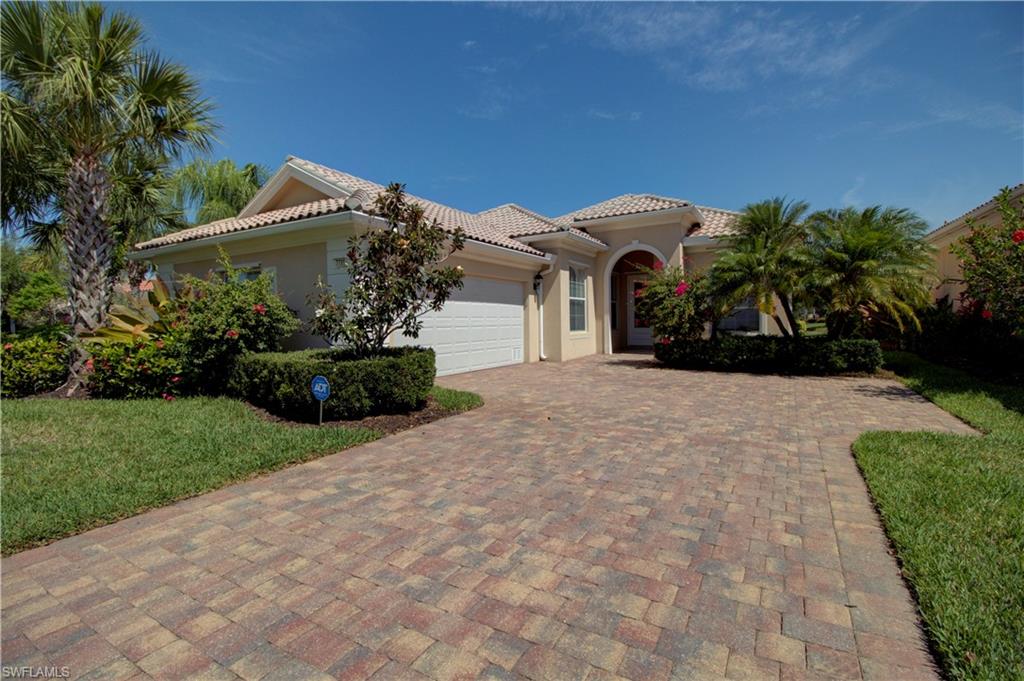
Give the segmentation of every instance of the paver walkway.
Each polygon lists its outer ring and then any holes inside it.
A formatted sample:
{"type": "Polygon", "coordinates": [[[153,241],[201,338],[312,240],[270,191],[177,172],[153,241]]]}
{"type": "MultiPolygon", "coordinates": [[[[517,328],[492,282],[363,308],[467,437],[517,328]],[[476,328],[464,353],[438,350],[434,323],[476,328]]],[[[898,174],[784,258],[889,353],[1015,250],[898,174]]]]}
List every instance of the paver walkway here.
{"type": "Polygon", "coordinates": [[[585,679],[747,678],[902,679],[935,678],[914,611],[848,448],[858,432],[882,428],[969,431],[961,422],[895,383],[875,380],[765,377],[658,370],[634,355],[498,369],[445,379],[447,385],[481,391],[488,404],[474,411],[3,559],[3,663],[14,666],[67,666],[74,677],[313,678],[478,678],[585,679]]]}

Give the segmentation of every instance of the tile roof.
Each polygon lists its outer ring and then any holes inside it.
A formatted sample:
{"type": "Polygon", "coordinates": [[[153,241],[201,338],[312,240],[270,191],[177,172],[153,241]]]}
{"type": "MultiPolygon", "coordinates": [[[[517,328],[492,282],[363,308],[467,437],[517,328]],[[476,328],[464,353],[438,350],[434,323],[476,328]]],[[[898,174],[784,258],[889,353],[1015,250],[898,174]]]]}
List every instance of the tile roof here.
{"type": "MultiPolygon", "coordinates": [[[[535,255],[544,253],[522,242],[525,237],[564,230],[598,245],[606,245],[603,241],[572,225],[577,221],[657,211],[693,205],[685,200],[648,194],[624,194],[553,219],[511,203],[473,214],[409,194],[407,198],[422,205],[427,219],[435,219],[448,229],[461,227],[469,239],[535,255]]],[[[343,198],[329,198],[265,212],[243,218],[229,218],[162,236],[136,245],[136,249],[143,250],[313,217],[349,211],[343,198]]],[[[289,157],[289,163],[336,187],[348,195],[358,192],[364,203],[370,204],[385,187],[365,179],[296,157],[289,157]]],[[[699,206],[707,221],[690,235],[714,237],[731,235],[737,212],[699,206]]]]}
{"type": "Polygon", "coordinates": [[[557,232],[565,231],[582,238],[596,245],[607,246],[603,241],[577,228],[558,224],[553,220],[513,203],[509,203],[482,212],[477,214],[486,219],[510,236],[519,238],[528,242],[526,237],[557,232]]]}
{"type": "MultiPolygon", "coordinates": [[[[321,200],[257,214],[246,218],[230,218],[173,233],[138,244],[135,248],[142,250],[255,228],[278,224],[304,218],[341,212],[347,210],[344,198],[321,200]]],[[[502,230],[483,217],[408,194],[408,199],[421,204],[428,219],[436,219],[447,229],[461,227],[469,239],[491,244],[534,255],[544,255],[540,251],[512,238],[502,230]]],[[[386,188],[379,184],[296,157],[289,157],[289,163],[336,186],[347,194],[359,190],[365,191],[370,203],[386,188]]]]}
{"type": "Polygon", "coordinates": [[[730,236],[737,233],[736,222],[741,213],[733,211],[705,206],[696,206],[705,219],[704,223],[699,227],[691,232],[686,236],[718,238],[730,236]]]}
{"type": "Polygon", "coordinates": [[[555,219],[557,224],[567,224],[579,221],[651,212],[688,206],[690,202],[680,199],[649,194],[624,194],[572,212],[555,219]]]}

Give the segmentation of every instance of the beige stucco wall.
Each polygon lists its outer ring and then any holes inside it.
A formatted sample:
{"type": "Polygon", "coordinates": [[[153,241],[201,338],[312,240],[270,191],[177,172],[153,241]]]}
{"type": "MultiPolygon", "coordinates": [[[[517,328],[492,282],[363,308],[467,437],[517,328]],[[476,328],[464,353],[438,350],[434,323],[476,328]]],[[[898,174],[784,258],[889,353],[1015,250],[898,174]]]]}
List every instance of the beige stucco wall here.
{"type": "MultiPolygon", "coordinates": [[[[939,282],[933,289],[933,296],[936,301],[948,296],[955,309],[960,307],[960,296],[964,289],[962,281],[962,272],[959,259],[951,250],[951,246],[970,233],[966,224],[962,222],[951,226],[941,234],[929,240],[936,249],[934,253],[936,272],[939,282]]],[[[1001,216],[997,213],[984,218],[985,223],[1002,224],[1001,216]]]]}
{"type": "Polygon", "coordinates": [[[295,206],[328,198],[325,194],[293,178],[287,180],[271,201],[261,208],[261,212],[295,206]]]}

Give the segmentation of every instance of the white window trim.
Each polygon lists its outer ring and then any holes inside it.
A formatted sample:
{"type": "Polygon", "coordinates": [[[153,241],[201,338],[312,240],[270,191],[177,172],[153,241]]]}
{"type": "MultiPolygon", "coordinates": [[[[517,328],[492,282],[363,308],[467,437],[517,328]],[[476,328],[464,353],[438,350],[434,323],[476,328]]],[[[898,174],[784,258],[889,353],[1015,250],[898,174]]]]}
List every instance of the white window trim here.
{"type": "Polygon", "coordinates": [[[568,304],[567,308],[570,334],[585,334],[589,332],[589,317],[587,309],[588,291],[588,283],[587,268],[578,266],[576,263],[570,263],[569,269],[568,304]],[[582,301],[584,314],[583,319],[584,325],[582,329],[572,329],[572,301],[582,301]],[[582,277],[583,289],[583,297],[573,296],[573,272],[582,277]]]}
{"type": "MultiPolygon", "coordinates": [[[[272,292],[278,293],[278,283],[277,270],[276,266],[264,266],[259,262],[248,262],[246,263],[240,263],[236,264],[232,263],[232,269],[239,270],[259,270],[260,274],[266,273],[270,275],[272,292]]],[[[215,272],[220,275],[225,274],[226,270],[222,267],[218,267],[215,272]]]]}

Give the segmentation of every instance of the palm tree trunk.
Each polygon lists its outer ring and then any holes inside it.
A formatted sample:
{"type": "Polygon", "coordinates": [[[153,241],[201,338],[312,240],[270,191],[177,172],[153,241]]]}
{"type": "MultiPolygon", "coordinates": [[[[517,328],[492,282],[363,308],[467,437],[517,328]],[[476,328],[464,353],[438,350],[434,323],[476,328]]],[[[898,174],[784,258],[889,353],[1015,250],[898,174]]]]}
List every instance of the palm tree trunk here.
{"type": "Polygon", "coordinates": [[[791,329],[793,337],[799,338],[800,334],[799,327],[793,311],[791,303],[786,296],[779,295],[778,297],[791,329]]]}
{"type": "MultiPolygon", "coordinates": [[[[100,159],[89,149],[73,158],[67,177],[64,212],[66,222],[64,236],[69,268],[69,299],[73,334],[77,340],[99,328],[104,322],[111,298],[110,274],[114,245],[106,223],[107,202],[109,193],[109,176],[100,159]]],[[[69,378],[62,391],[71,396],[83,390],[88,353],[79,341],[72,355],[69,378]]]]}
{"type": "Polygon", "coordinates": [[[779,315],[773,313],[772,316],[780,330],[783,336],[788,338],[792,336],[792,335],[787,326],[779,315]]]}

